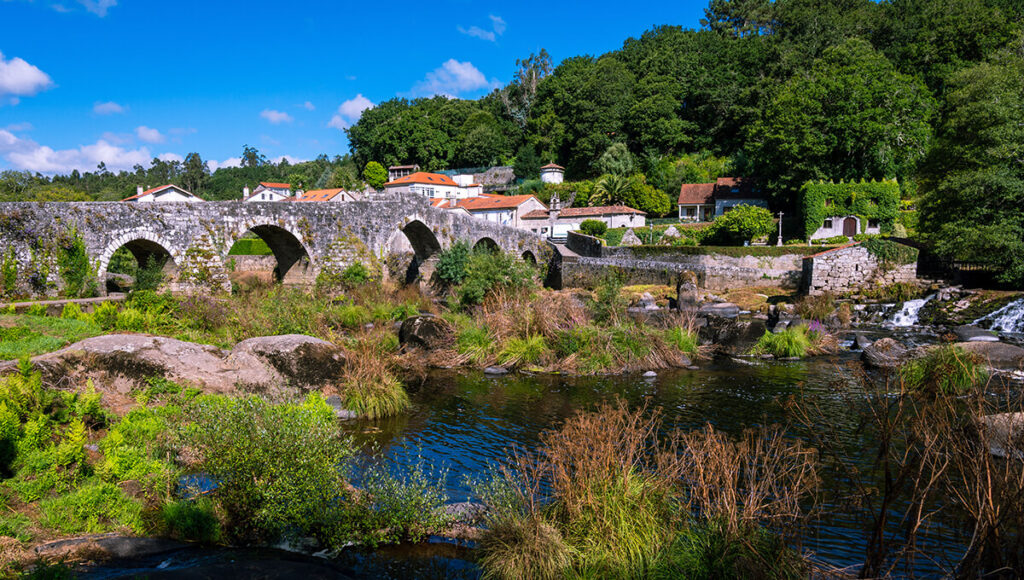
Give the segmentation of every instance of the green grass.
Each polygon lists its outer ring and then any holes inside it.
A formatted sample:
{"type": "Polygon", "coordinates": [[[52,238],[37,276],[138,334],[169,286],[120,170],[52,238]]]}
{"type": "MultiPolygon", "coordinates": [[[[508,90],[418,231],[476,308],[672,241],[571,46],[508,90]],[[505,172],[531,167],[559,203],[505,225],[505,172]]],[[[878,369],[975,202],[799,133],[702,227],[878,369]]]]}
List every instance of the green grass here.
{"type": "Polygon", "coordinates": [[[905,386],[910,390],[955,395],[961,395],[984,383],[988,376],[980,356],[953,345],[941,345],[929,351],[924,357],[906,363],[899,372],[905,386]]]}
{"type": "Polygon", "coordinates": [[[127,496],[114,484],[92,481],[67,494],[45,499],[38,504],[42,515],[41,524],[48,528],[67,534],[102,533],[126,528],[137,533],[144,533],[144,528],[141,515],[143,507],[135,500],[127,496]]]}
{"type": "Polygon", "coordinates": [[[228,255],[253,255],[260,256],[273,254],[268,245],[261,238],[243,238],[235,242],[229,251],[228,255]]]}
{"type": "Polygon", "coordinates": [[[699,339],[696,333],[687,330],[681,327],[674,327],[665,332],[665,340],[670,344],[682,352],[692,357],[698,354],[699,343],[699,339]]]}
{"type": "Polygon", "coordinates": [[[778,358],[803,358],[812,347],[812,342],[808,334],[807,326],[800,325],[795,327],[790,327],[779,333],[766,332],[758,341],[752,349],[752,354],[771,354],[778,358]]]}
{"type": "Polygon", "coordinates": [[[511,338],[504,345],[498,356],[499,362],[503,365],[516,366],[524,364],[535,364],[540,362],[544,355],[549,351],[544,337],[539,335],[532,335],[527,338],[511,338]]]}
{"type": "Polygon", "coordinates": [[[205,498],[201,498],[197,500],[181,500],[170,502],[164,505],[161,511],[161,515],[166,534],[177,539],[208,544],[214,543],[220,540],[222,533],[220,524],[214,512],[213,502],[205,498]]]}
{"type": "Polygon", "coordinates": [[[83,339],[101,334],[102,330],[93,321],[41,316],[17,315],[1,315],[0,320],[0,360],[8,360],[19,359],[25,356],[34,356],[54,351],[83,339]]]}
{"type": "Polygon", "coordinates": [[[411,404],[408,394],[398,379],[386,371],[381,371],[374,376],[351,377],[343,390],[343,403],[346,409],[356,412],[361,417],[376,419],[397,415],[408,410],[411,404]]]}

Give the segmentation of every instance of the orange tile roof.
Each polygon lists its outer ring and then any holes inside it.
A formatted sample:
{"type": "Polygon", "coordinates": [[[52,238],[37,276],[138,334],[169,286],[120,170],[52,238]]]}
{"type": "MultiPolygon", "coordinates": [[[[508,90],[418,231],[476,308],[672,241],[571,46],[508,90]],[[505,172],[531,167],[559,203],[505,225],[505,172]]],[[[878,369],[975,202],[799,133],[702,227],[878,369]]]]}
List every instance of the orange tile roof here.
{"type": "Polygon", "coordinates": [[[690,204],[712,204],[716,185],[715,183],[700,183],[698,184],[682,184],[679,197],[677,203],[681,205],[690,204]]]}
{"type": "Polygon", "coordinates": [[[537,198],[531,195],[518,195],[512,196],[490,195],[485,194],[481,196],[462,199],[456,201],[455,206],[471,211],[484,211],[492,209],[509,209],[518,207],[529,200],[537,198]]]}
{"type": "Polygon", "coordinates": [[[261,182],[258,184],[267,188],[282,189],[290,189],[291,185],[287,183],[277,183],[265,182],[261,182]]]}
{"type": "Polygon", "coordinates": [[[334,189],[312,190],[303,193],[301,196],[294,198],[294,201],[301,202],[307,202],[330,201],[345,190],[341,188],[336,188],[334,189]]]}
{"type": "MultiPolygon", "coordinates": [[[[646,215],[646,212],[622,205],[604,206],[590,207],[568,208],[562,209],[558,217],[585,217],[609,215],[618,215],[629,214],[646,215]]],[[[549,219],[549,210],[534,210],[522,216],[522,219],[549,219]]]]}
{"type": "Polygon", "coordinates": [[[556,164],[552,163],[543,166],[539,169],[557,169],[564,170],[565,168],[556,164]]]}
{"type": "MultiPolygon", "coordinates": [[[[140,194],[136,194],[126,198],[125,198],[120,201],[127,201],[140,198],[146,195],[158,192],[171,187],[178,187],[171,184],[165,185],[150,189],[145,191],[140,194]]],[[[179,187],[178,189],[186,193],[190,193],[180,188],[179,187]]]]}
{"type": "Polygon", "coordinates": [[[459,187],[450,177],[441,174],[422,172],[416,172],[409,175],[401,177],[385,184],[385,186],[417,184],[423,184],[442,185],[454,187],[459,187]]]}

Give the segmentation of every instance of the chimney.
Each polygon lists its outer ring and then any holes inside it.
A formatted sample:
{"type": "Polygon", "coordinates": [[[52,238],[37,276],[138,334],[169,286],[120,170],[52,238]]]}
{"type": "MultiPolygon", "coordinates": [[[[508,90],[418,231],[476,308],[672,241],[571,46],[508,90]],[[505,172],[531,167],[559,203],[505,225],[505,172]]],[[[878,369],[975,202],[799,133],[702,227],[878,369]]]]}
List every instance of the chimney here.
{"type": "Polygon", "coordinates": [[[142,195],[144,191],[143,186],[139,185],[138,187],[137,185],[137,195],[142,195]]]}
{"type": "Polygon", "coordinates": [[[244,200],[250,196],[250,190],[248,186],[244,186],[243,189],[243,195],[242,199],[244,200]]]}

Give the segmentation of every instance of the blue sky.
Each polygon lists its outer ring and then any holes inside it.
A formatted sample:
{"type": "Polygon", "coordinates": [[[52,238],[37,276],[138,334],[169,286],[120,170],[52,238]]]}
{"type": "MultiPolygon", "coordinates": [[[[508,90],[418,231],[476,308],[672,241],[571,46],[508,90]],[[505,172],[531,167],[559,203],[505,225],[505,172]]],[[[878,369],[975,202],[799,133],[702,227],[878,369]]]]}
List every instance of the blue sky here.
{"type": "Polygon", "coordinates": [[[473,99],[510,80],[515,60],[546,47],[555,62],[580,54],[598,54],[619,48],[624,40],[660,23],[697,27],[707,0],[672,2],[557,2],[482,3],[463,0],[369,3],[253,0],[248,2],[107,0],[0,0],[0,169],[24,169],[48,174],[93,169],[100,160],[112,169],[129,169],[156,156],[178,158],[196,150],[212,167],[236,163],[244,144],[254,145],[270,158],[310,159],[323,152],[332,156],[349,152],[343,128],[355,121],[363,108],[396,96],[412,97],[442,94],[473,99]]]}

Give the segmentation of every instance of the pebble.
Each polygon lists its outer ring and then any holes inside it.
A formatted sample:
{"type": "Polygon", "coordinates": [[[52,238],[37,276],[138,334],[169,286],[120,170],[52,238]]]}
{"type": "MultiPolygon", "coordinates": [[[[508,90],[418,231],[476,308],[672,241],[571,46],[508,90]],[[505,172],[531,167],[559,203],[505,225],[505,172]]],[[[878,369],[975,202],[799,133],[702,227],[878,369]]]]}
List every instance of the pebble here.
{"type": "Polygon", "coordinates": [[[652,378],[657,377],[657,373],[654,371],[648,371],[643,374],[644,377],[648,378],[652,378]]]}
{"type": "Polygon", "coordinates": [[[484,374],[489,375],[504,375],[509,373],[508,369],[498,366],[491,366],[493,367],[488,367],[484,369],[484,374]]]}

